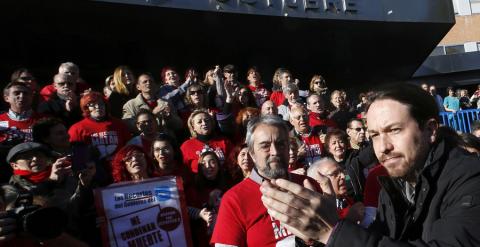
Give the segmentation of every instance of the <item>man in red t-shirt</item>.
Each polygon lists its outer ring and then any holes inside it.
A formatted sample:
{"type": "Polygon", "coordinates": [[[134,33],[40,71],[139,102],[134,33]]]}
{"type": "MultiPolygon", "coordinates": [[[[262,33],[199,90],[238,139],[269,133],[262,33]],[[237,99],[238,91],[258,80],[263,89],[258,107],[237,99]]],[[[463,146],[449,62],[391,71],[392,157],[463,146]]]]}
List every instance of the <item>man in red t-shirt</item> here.
{"type": "Polygon", "coordinates": [[[265,116],[251,121],[250,123],[246,139],[251,157],[256,164],[250,176],[225,193],[222,199],[214,231],[210,242],[216,246],[295,246],[295,237],[276,219],[269,215],[261,200],[260,184],[265,180],[280,178],[286,178],[301,185],[307,177],[288,173],[289,147],[288,129],[283,120],[275,116],[265,116]]]}
{"type": "Polygon", "coordinates": [[[328,112],[326,107],[326,103],[323,98],[316,94],[311,94],[307,99],[307,108],[309,111],[309,124],[311,127],[320,126],[325,126],[328,128],[338,128],[338,127],[334,120],[328,119],[328,112]]]}
{"type": "Polygon", "coordinates": [[[324,154],[324,148],[320,136],[322,133],[319,129],[310,127],[309,124],[309,120],[307,111],[301,104],[297,104],[291,107],[289,119],[290,123],[293,127],[293,129],[291,132],[291,136],[295,138],[299,147],[297,155],[299,160],[306,165],[310,165],[321,158],[324,154]]]}
{"type": "MultiPolygon", "coordinates": [[[[65,62],[60,65],[58,69],[58,74],[64,74],[69,76],[73,79],[71,80],[76,83],[75,89],[76,87],[76,89],[75,93],[78,95],[82,94],[85,90],[89,89],[91,87],[85,82],[84,82],[80,75],[79,67],[75,64],[71,62],[65,62]]],[[[54,96],[57,90],[55,87],[54,83],[53,83],[43,87],[40,92],[41,99],[44,101],[48,101],[52,96],[54,96]]]]}
{"type": "Polygon", "coordinates": [[[26,84],[18,82],[11,82],[4,89],[4,99],[10,106],[9,111],[2,114],[0,114],[0,143],[3,145],[14,145],[23,142],[31,141],[32,139],[31,128],[34,123],[42,117],[33,111],[31,107],[33,97],[31,88],[29,88],[26,84]]]}

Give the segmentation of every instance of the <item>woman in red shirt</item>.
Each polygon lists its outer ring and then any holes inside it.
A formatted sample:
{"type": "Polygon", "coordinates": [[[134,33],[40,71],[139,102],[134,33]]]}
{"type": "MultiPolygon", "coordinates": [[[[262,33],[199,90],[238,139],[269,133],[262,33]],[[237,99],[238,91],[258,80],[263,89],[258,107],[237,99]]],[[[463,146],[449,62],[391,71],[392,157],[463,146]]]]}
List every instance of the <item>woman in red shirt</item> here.
{"type": "Polygon", "coordinates": [[[135,145],[127,145],[121,149],[115,156],[112,162],[112,176],[115,183],[126,181],[137,181],[145,179],[150,178],[148,171],[149,166],[145,154],[141,148],[135,145]]]}
{"type": "Polygon", "coordinates": [[[213,131],[215,124],[214,120],[207,110],[195,110],[190,116],[187,122],[190,132],[191,138],[183,143],[180,148],[183,156],[183,164],[187,167],[194,173],[198,173],[198,157],[202,150],[206,148],[210,148],[214,150],[219,159],[221,166],[224,162],[231,149],[232,145],[229,140],[224,137],[214,135],[213,131]]]}
{"type": "Polygon", "coordinates": [[[105,168],[107,177],[111,174],[110,165],[109,163],[117,151],[126,144],[131,137],[131,135],[126,125],[120,120],[109,116],[109,106],[103,97],[100,93],[91,91],[83,95],[80,101],[80,106],[83,113],[84,119],[72,125],[68,132],[70,136],[70,142],[81,142],[91,146],[97,149],[100,157],[103,161],[103,167],[105,168]]]}

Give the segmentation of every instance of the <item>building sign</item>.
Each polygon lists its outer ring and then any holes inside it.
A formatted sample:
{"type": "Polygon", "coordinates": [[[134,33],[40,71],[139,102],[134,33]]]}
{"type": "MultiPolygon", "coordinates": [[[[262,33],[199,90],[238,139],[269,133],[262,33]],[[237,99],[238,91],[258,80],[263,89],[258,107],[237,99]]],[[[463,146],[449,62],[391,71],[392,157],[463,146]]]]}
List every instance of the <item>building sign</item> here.
{"type": "Polygon", "coordinates": [[[136,182],[129,182],[117,184],[96,190],[95,195],[97,209],[99,216],[105,219],[102,225],[103,246],[118,247],[163,246],[169,246],[173,247],[182,246],[191,246],[186,206],[183,193],[183,187],[181,179],[173,176],[157,178],[136,182]]]}

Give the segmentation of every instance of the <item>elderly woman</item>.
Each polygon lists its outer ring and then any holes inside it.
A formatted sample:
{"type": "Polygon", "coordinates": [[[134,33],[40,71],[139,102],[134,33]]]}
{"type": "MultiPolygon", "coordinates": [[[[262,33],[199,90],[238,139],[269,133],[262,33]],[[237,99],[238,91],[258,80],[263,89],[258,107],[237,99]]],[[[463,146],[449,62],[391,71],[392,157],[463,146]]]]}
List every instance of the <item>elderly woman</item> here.
{"type": "Polygon", "coordinates": [[[203,110],[195,110],[190,116],[187,123],[191,134],[191,138],[183,143],[180,148],[182,152],[184,165],[186,166],[194,173],[198,173],[198,153],[205,148],[212,148],[217,155],[222,165],[231,149],[231,144],[229,140],[220,136],[215,136],[213,132],[215,125],[214,120],[208,111],[203,110]]]}
{"type": "Polygon", "coordinates": [[[104,167],[107,171],[109,170],[108,161],[112,160],[113,156],[120,148],[124,146],[131,137],[127,127],[122,121],[116,118],[110,117],[109,112],[109,106],[103,97],[103,95],[97,92],[90,91],[83,95],[80,101],[80,106],[83,113],[84,119],[72,125],[67,133],[70,135],[70,142],[82,142],[97,149],[101,159],[103,159],[104,167]]]}
{"type": "Polygon", "coordinates": [[[135,145],[127,145],[121,149],[115,156],[112,162],[112,176],[115,183],[126,181],[137,181],[149,178],[150,176],[148,170],[149,166],[147,162],[146,156],[142,149],[135,145]]]}
{"type": "Polygon", "coordinates": [[[365,181],[365,175],[359,165],[358,158],[358,153],[353,153],[353,149],[348,149],[348,135],[344,131],[337,129],[333,129],[328,131],[325,138],[325,149],[331,158],[333,158],[346,172],[347,176],[346,181],[348,192],[351,197],[355,197],[360,198],[363,196],[363,189],[365,181]]]}

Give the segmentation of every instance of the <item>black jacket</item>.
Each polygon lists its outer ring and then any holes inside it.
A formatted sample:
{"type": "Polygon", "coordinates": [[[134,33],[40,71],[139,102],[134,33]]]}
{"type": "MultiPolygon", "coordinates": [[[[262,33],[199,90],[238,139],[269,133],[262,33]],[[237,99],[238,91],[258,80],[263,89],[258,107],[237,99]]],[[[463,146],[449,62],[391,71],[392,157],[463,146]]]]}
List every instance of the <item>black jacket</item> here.
{"type": "Polygon", "coordinates": [[[377,219],[367,231],[359,226],[347,221],[339,221],[329,241],[327,246],[346,246],[351,247],[362,246],[480,246],[480,199],[480,159],[444,140],[432,147],[423,170],[420,172],[415,190],[414,204],[409,203],[404,194],[404,182],[394,179],[385,177],[381,179],[382,189],[379,200],[377,219]]]}

